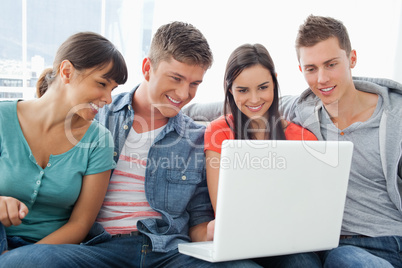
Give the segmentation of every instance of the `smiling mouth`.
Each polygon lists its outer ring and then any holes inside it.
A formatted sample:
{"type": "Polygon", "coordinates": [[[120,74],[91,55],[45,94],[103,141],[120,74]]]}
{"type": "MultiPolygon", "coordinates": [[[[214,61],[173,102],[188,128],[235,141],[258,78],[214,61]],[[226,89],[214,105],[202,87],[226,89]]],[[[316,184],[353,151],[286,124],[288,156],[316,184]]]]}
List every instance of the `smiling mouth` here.
{"type": "Polygon", "coordinates": [[[263,105],[262,103],[261,105],[257,106],[245,106],[252,111],[257,111],[261,109],[263,105]]]}
{"type": "Polygon", "coordinates": [[[92,103],[88,103],[92,106],[90,107],[97,112],[99,111],[99,106],[98,106],[95,104],[91,102],[92,103]]]}
{"type": "Polygon", "coordinates": [[[328,92],[335,88],[335,87],[336,86],[332,87],[320,89],[320,91],[324,92],[328,92]]]}
{"type": "Polygon", "coordinates": [[[176,105],[181,103],[181,101],[178,101],[174,99],[169,96],[166,97],[173,103],[176,104],[176,105]]]}

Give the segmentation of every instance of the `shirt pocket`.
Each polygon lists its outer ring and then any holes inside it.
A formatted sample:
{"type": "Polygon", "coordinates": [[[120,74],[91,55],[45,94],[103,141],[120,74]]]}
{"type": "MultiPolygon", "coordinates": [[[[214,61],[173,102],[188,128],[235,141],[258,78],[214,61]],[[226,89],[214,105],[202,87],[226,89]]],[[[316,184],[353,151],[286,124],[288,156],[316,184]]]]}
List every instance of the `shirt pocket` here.
{"type": "Polygon", "coordinates": [[[188,170],[184,171],[180,170],[169,169],[167,172],[167,177],[166,196],[165,194],[166,202],[166,209],[169,213],[173,213],[179,215],[185,210],[187,206],[194,194],[199,184],[202,180],[202,175],[201,171],[193,170],[188,170]]]}

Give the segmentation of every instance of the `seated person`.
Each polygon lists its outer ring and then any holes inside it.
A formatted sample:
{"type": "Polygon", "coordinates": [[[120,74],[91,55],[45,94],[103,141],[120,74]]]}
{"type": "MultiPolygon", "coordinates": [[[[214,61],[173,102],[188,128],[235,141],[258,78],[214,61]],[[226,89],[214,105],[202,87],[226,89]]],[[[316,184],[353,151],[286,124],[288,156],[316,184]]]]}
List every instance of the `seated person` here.
{"type": "MultiPolygon", "coordinates": [[[[279,87],[273,61],[265,47],[259,44],[245,44],[234,50],[230,56],[227,63],[224,78],[224,85],[225,97],[223,109],[225,114],[209,124],[205,134],[204,148],[206,156],[208,188],[214,211],[216,208],[219,168],[222,142],[227,139],[282,140],[316,140],[315,136],[309,131],[293,123],[282,119],[278,111],[279,87]]],[[[297,263],[297,267],[321,267],[320,261],[314,253],[307,253],[258,259],[259,263],[265,266],[274,267],[279,264],[283,267],[297,263]]],[[[208,228],[213,229],[213,221],[208,228]]]]}
{"type": "Polygon", "coordinates": [[[384,79],[352,77],[352,69],[357,65],[357,52],[352,49],[347,30],[343,23],[333,18],[310,15],[300,27],[296,41],[296,49],[301,71],[310,88],[297,97],[283,97],[282,104],[285,117],[307,128],[314,133],[319,140],[329,140],[350,141],[354,143],[354,148],[339,247],[322,253],[324,267],[402,267],[401,251],[402,239],[402,155],[402,85],[394,81],[384,79]]]}
{"type": "Polygon", "coordinates": [[[68,38],[58,50],[53,67],[44,71],[37,83],[37,94],[42,97],[33,100],[0,102],[0,235],[2,256],[8,255],[16,248],[30,244],[78,244],[84,239],[94,222],[101,206],[107,189],[111,171],[115,166],[113,159],[113,140],[109,131],[93,119],[103,105],[111,102],[111,91],[119,85],[127,81],[127,69],[123,57],[113,44],[103,37],[94,33],[87,32],[76,34],[68,38]]]}

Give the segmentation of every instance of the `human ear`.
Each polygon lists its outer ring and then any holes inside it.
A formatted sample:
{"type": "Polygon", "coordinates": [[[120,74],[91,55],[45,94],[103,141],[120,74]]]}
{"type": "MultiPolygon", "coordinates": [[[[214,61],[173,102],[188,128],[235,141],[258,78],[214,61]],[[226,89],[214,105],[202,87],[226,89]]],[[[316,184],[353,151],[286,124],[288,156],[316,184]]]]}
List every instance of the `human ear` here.
{"type": "Polygon", "coordinates": [[[148,58],[144,58],[142,65],[142,70],[144,77],[146,81],[149,81],[150,77],[151,62],[149,58],[147,57],[148,58]]]}
{"type": "Polygon", "coordinates": [[[357,55],[356,50],[352,50],[350,53],[350,68],[354,68],[356,66],[357,60],[357,55]]]}
{"type": "Polygon", "coordinates": [[[71,62],[67,60],[65,60],[61,62],[60,67],[59,66],[61,80],[66,84],[70,83],[70,81],[72,77],[73,71],[74,73],[74,68],[71,62]]]}
{"type": "Polygon", "coordinates": [[[299,67],[300,72],[302,72],[302,68],[300,64],[298,67],[299,67]]]}

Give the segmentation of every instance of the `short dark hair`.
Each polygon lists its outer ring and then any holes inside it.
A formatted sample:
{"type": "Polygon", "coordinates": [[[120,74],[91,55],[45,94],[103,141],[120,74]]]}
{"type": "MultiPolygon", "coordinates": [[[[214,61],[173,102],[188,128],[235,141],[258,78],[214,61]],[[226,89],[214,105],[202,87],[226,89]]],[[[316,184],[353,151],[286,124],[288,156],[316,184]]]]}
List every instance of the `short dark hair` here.
{"type": "Polygon", "coordinates": [[[260,65],[270,71],[274,85],[274,99],[268,111],[267,125],[267,129],[270,139],[281,140],[286,139],[283,129],[280,115],[278,110],[279,102],[279,88],[274,63],[267,49],[262,44],[244,44],[235,49],[229,57],[224,76],[224,89],[225,93],[224,112],[227,124],[232,128],[236,139],[255,139],[249,130],[250,124],[245,124],[249,119],[246,115],[239,110],[234,100],[233,94],[230,91],[234,81],[244,69],[257,65],[260,65]],[[232,113],[234,121],[233,124],[227,120],[226,114],[232,113]],[[248,125],[248,128],[243,129],[245,125],[248,125]]]}
{"type": "Polygon", "coordinates": [[[149,53],[149,59],[156,69],[161,61],[168,61],[172,58],[180,62],[190,65],[199,65],[206,69],[211,67],[213,60],[212,52],[206,39],[200,31],[191,24],[176,21],[159,27],[152,40],[149,53]]]}
{"type": "Polygon", "coordinates": [[[104,78],[113,80],[118,84],[123,84],[127,81],[128,75],[127,67],[124,59],[121,54],[109,40],[99,34],[91,32],[80,32],[69,37],[59,48],[54,59],[53,68],[46,69],[39,78],[37,84],[37,97],[40,97],[44,94],[59,72],[60,64],[65,60],[70,61],[74,68],[80,71],[97,67],[101,69],[112,62],[113,64],[112,68],[106,73],[104,78]]]}
{"type": "Polygon", "coordinates": [[[326,17],[310,15],[305,21],[299,28],[298,34],[296,40],[296,49],[298,60],[300,60],[300,56],[299,51],[301,47],[311,47],[322,41],[324,41],[332,37],[337,38],[341,49],[345,50],[347,55],[349,55],[351,51],[351,43],[349,37],[348,32],[346,28],[341,21],[335,19],[330,17],[326,17]]]}

